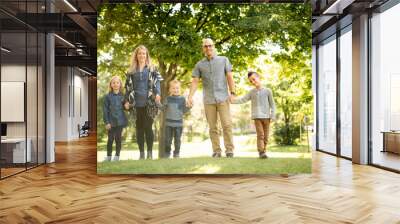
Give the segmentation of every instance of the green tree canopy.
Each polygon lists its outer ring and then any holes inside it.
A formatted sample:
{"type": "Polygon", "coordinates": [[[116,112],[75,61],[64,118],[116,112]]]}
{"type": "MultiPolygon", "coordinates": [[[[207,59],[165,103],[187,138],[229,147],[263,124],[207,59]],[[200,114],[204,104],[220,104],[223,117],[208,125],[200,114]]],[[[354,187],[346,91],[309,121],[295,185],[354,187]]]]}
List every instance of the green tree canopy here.
{"type": "Polygon", "coordinates": [[[137,45],[143,44],[149,48],[151,55],[156,61],[162,74],[167,81],[176,78],[181,78],[190,73],[196,62],[202,58],[201,47],[201,40],[207,36],[213,39],[220,54],[226,55],[232,62],[235,72],[246,70],[249,62],[251,62],[260,55],[265,53],[265,43],[270,42],[278,45],[284,50],[279,54],[296,55],[310,55],[311,34],[310,27],[311,10],[308,4],[117,4],[113,5],[104,5],[100,10],[98,22],[98,48],[100,54],[105,53],[112,55],[112,60],[99,60],[100,70],[122,72],[127,70],[130,54],[137,45]]]}
{"type": "MultiPolygon", "coordinates": [[[[148,48],[152,57],[165,81],[162,84],[162,96],[166,96],[168,80],[178,79],[184,83],[188,83],[191,77],[191,72],[195,65],[203,56],[201,50],[201,39],[208,37],[213,39],[219,54],[227,56],[233,65],[235,80],[239,83],[243,83],[246,72],[250,66],[254,65],[256,59],[265,54],[271,54],[274,60],[290,67],[301,67],[311,56],[311,8],[309,4],[221,4],[180,3],[176,4],[114,4],[104,5],[99,9],[98,26],[98,64],[99,84],[99,92],[105,91],[105,83],[100,79],[105,79],[111,75],[124,75],[128,68],[130,56],[132,52],[138,45],[143,44],[148,48]],[[269,52],[267,45],[275,45],[280,49],[275,52],[269,52]]],[[[291,76],[294,69],[290,70],[279,74],[291,76]]]]}

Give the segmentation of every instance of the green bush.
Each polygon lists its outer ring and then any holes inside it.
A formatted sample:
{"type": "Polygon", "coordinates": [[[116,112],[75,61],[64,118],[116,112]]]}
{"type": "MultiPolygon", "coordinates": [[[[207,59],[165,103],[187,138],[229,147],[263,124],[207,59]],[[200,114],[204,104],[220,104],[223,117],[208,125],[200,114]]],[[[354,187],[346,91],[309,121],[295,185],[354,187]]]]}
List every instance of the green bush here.
{"type": "Polygon", "coordinates": [[[300,125],[296,123],[285,123],[281,121],[280,122],[276,122],[274,125],[274,139],[276,144],[279,145],[297,145],[300,135],[300,125]]]}

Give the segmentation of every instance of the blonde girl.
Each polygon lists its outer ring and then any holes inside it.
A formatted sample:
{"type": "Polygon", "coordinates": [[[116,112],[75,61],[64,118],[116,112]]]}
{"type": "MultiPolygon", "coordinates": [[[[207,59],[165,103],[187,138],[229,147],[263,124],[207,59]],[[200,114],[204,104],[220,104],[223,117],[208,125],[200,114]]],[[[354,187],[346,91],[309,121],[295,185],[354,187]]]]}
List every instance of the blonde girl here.
{"type": "Polygon", "coordinates": [[[103,120],[106,126],[106,130],[108,131],[107,154],[105,161],[111,161],[113,143],[115,140],[116,146],[116,151],[114,161],[118,161],[119,159],[121,148],[121,140],[122,132],[123,128],[127,125],[127,119],[125,114],[123,105],[124,101],[123,88],[122,82],[119,76],[113,76],[109,83],[109,91],[104,100],[103,109],[103,120]]]}

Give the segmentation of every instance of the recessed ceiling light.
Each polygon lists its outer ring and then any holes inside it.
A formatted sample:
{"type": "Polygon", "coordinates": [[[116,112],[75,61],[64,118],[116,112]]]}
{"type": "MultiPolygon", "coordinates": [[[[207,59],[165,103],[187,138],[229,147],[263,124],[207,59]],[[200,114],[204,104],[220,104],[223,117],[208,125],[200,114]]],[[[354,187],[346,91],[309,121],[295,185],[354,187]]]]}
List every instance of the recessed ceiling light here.
{"type": "Polygon", "coordinates": [[[78,12],[78,11],[68,0],[64,0],[64,1],[73,11],[78,12]]]}
{"type": "Polygon", "coordinates": [[[344,9],[353,3],[356,0],[337,0],[327,8],[322,14],[342,14],[344,9]]]}
{"type": "Polygon", "coordinates": [[[79,70],[84,73],[89,75],[89,76],[93,75],[87,71],[82,69],[78,67],[78,71],[79,70]]]}
{"type": "Polygon", "coordinates": [[[1,49],[0,47],[1,51],[3,51],[7,53],[10,53],[12,51],[4,47],[1,47],[1,49]]]}
{"type": "Polygon", "coordinates": [[[75,48],[75,45],[74,45],[70,42],[60,36],[56,34],[53,35],[65,43],[73,48],[75,48]]]}

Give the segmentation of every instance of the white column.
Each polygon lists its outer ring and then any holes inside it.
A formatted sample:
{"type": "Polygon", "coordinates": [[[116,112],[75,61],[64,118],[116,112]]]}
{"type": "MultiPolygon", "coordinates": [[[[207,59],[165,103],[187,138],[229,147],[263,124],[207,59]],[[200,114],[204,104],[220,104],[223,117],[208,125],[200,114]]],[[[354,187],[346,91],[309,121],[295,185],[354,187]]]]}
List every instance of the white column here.
{"type": "Polygon", "coordinates": [[[46,103],[47,104],[46,111],[46,116],[47,114],[46,121],[46,143],[47,147],[46,150],[46,163],[51,163],[55,161],[55,147],[54,143],[55,125],[55,55],[54,51],[55,46],[54,39],[54,34],[47,34],[46,39],[47,50],[46,55],[47,66],[46,69],[46,98],[47,96],[46,103]]]}
{"type": "MultiPolygon", "coordinates": [[[[50,33],[46,35],[46,97],[46,163],[50,163],[55,162],[55,147],[54,143],[55,127],[55,45],[54,34],[50,33]]],[[[54,6],[50,1],[46,1],[46,12],[54,12],[54,6]]]]}
{"type": "Polygon", "coordinates": [[[353,19],[352,30],[353,31],[352,38],[352,71],[353,75],[352,86],[352,93],[353,94],[352,107],[352,162],[359,164],[368,164],[368,38],[368,16],[365,14],[353,19]]]}

